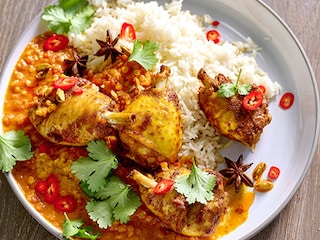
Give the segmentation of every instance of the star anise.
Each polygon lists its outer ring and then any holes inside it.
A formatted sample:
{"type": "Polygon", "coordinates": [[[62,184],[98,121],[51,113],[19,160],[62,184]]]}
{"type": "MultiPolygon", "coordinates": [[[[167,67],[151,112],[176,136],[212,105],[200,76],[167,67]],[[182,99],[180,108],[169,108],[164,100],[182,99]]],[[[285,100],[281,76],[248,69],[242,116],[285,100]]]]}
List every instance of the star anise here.
{"type": "Polygon", "coordinates": [[[115,48],[116,43],[117,44],[120,37],[120,35],[119,35],[114,39],[113,40],[109,30],[107,30],[106,39],[106,41],[105,42],[97,39],[97,43],[99,44],[101,48],[95,53],[95,56],[105,56],[104,58],[105,62],[109,57],[111,57],[111,61],[114,62],[118,56],[123,54],[122,52],[115,48]]]}
{"type": "Polygon", "coordinates": [[[223,176],[227,178],[226,186],[227,185],[229,185],[235,182],[235,191],[238,192],[241,185],[243,182],[246,186],[253,187],[253,181],[243,172],[245,172],[250,168],[253,163],[243,165],[243,155],[241,154],[236,162],[233,161],[225,157],[226,165],[227,163],[228,168],[221,170],[220,172],[223,176]]]}
{"type": "Polygon", "coordinates": [[[74,59],[72,60],[67,59],[63,61],[67,64],[66,70],[65,68],[64,74],[68,76],[82,77],[83,75],[83,73],[86,68],[86,64],[88,60],[88,55],[81,57],[78,55],[76,51],[73,51],[73,55],[74,59]]]}

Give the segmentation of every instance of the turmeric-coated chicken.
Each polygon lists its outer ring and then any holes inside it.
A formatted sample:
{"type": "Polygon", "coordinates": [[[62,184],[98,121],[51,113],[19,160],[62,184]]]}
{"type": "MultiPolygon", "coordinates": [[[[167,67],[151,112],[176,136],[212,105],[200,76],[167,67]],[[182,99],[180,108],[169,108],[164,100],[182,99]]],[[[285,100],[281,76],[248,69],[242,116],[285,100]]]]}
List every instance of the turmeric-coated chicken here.
{"type": "MultiPolygon", "coordinates": [[[[200,108],[205,114],[211,125],[221,134],[231,139],[238,141],[247,146],[252,150],[254,150],[256,145],[260,139],[260,137],[263,132],[264,127],[270,123],[272,118],[268,110],[268,101],[264,94],[261,106],[254,110],[248,110],[243,107],[243,96],[236,94],[228,98],[220,95],[218,91],[221,85],[225,83],[233,83],[230,79],[222,74],[218,74],[214,79],[207,74],[204,69],[201,69],[198,74],[198,79],[202,81],[203,85],[199,91],[198,99],[200,108]]],[[[252,86],[252,91],[256,91],[258,87],[252,86]]]]}
{"type": "Polygon", "coordinates": [[[132,113],[136,114],[133,122],[119,127],[119,134],[121,141],[125,147],[126,156],[134,160],[143,166],[148,167],[155,168],[160,165],[160,163],[164,161],[172,163],[176,161],[178,153],[180,150],[182,142],[182,130],[179,104],[177,95],[174,92],[167,88],[159,89],[153,88],[138,95],[126,108],[123,112],[128,114],[132,113]]]}
{"type": "Polygon", "coordinates": [[[213,191],[214,195],[214,199],[204,204],[197,202],[190,204],[187,203],[185,196],[177,192],[173,186],[167,193],[160,194],[156,193],[154,189],[158,182],[164,179],[174,180],[179,177],[190,174],[190,169],[183,166],[179,166],[175,165],[168,168],[157,173],[154,178],[149,177],[136,170],[132,170],[131,177],[140,185],[139,190],[139,194],[142,201],[149,210],[171,229],[180,234],[196,237],[200,237],[209,235],[213,233],[222,215],[226,212],[226,208],[228,201],[228,197],[224,190],[223,178],[219,173],[213,170],[208,171],[209,174],[214,174],[216,178],[216,184],[213,191]]]}
{"type": "Polygon", "coordinates": [[[78,146],[85,146],[89,141],[94,140],[101,139],[107,136],[116,134],[114,128],[102,117],[104,113],[111,111],[115,111],[115,102],[107,96],[99,92],[96,86],[87,82],[85,79],[79,79],[78,87],[81,88],[82,94],[74,94],[69,91],[67,92],[58,88],[54,89],[47,95],[40,99],[34,107],[30,109],[29,116],[31,122],[42,136],[52,142],[65,145],[78,146]]]}

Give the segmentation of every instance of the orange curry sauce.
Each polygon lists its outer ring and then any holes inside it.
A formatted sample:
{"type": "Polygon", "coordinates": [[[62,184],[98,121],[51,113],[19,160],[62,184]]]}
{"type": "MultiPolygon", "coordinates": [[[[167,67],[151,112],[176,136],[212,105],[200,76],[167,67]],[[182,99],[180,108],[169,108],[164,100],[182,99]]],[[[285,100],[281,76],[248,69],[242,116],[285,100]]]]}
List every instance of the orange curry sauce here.
{"type": "Polygon", "coordinates": [[[70,172],[72,162],[87,154],[85,148],[79,147],[69,147],[53,144],[46,141],[35,129],[30,122],[28,116],[28,111],[35,103],[37,99],[35,93],[40,85],[47,85],[51,83],[53,78],[60,75],[65,67],[64,59],[72,59],[72,48],[68,47],[62,51],[56,52],[42,50],[44,39],[49,36],[45,34],[35,38],[26,48],[16,65],[9,84],[5,98],[3,122],[3,127],[4,131],[23,129],[30,138],[35,154],[31,160],[23,162],[18,162],[13,171],[14,176],[28,200],[34,207],[38,211],[55,226],[60,230],[65,219],[62,212],[56,211],[52,204],[47,203],[39,196],[35,192],[34,188],[37,181],[46,179],[52,172],[58,177],[60,184],[60,195],[71,195],[77,200],[77,208],[75,212],[68,214],[71,220],[82,218],[86,225],[91,225],[101,232],[101,239],[164,239],[168,240],[173,239],[217,239],[222,236],[227,234],[246,221],[249,209],[254,200],[254,193],[243,186],[237,195],[232,186],[226,188],[230,198],[228,211],[212,236],[200,238],[183,236],[176,233],[169,229],[143,206],[138,209],[127,224],[122,224],[115,222],[113,226],[104,230],[98,229],[97,225],[91,221],[86,212],[85,206],[88,199],[79,186],[79,180],[70,172]],[[50,65],[50,71],[46,73],[47,77],[43,78],[36,77],[44,66],[50,65]],[[47,151],[39,150],[39,146],[45,144],[47,151]]]}

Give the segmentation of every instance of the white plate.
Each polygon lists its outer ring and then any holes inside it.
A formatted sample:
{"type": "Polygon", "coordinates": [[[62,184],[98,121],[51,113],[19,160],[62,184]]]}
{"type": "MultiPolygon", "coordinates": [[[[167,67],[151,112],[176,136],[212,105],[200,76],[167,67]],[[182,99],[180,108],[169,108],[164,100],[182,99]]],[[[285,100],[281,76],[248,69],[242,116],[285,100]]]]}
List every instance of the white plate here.
{"type": "MultiPolygon", "coordinates": [[[[209,14],[212,18],[220,21],[219,30],[225,40],[245,40],[248,36],[262,49],[257,56],[258,65],[268,73],[271,79],[280,83],[282,87],[282,93],[289,91],[295,94],[295,102],[291,109],[284,111],[279,108],[278,104],[280,96],[270,103],[270,110],[273,117],[272,123],[266,128],[261,140],[254,153],[245,152],[246,162],[266,162],[268,166],[275,165],[279,166],[281,170],[281,176],[276,182],[273,190],[269,193],[257,194],[253,205],[250,210],[249,217],[245,223],[223,238],[224,240],[243,239],[248,239],[260,231],[279,214],[293,196],[299,187],[312,161],[316,149],[319,130],[319,97],[316,82],[309,62],[300,44],[292,32],[279,16],[261,1],[247,0],[238,1],[230,0],[206,0],[198,1],[186,0],[183,7],[196,14],[209,14]]],[[[46,30],[46,26],[40,21],[40,14],[30,25],[22,36],[11,54],[3,71],[0,83],[0,101],[2,104],[7,85],[16,62],[28,42],[38,34],[46,30]]],[[[7,178],[13,190],[30,214],[49,231],[56,236],[61,238],[61,233],[42,217],[26,200],[11,174],[7,174],[7,178]]]]}

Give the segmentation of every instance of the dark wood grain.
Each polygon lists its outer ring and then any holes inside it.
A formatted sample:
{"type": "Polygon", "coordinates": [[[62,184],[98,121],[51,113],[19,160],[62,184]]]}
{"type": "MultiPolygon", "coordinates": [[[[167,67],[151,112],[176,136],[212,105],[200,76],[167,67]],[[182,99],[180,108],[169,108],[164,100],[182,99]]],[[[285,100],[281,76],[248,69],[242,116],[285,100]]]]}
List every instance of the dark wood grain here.
{"type": "MultiPolygon", "coordinates": [[[[320,239],[320,155],[318,146],[313,163],[302,185],[289,203],[279,215],[263,230],[252,239],[256,240],[285,239],[291,240],[296,239],[320,239]]],[[[285,21],[296,35],[304,49],[313,67],[316,78],[320,81],[320,42],[320,0],[263,0],[280,15],[285,21]]],[[[9,240],[51,240],[56,239],[38,224],[27,212],[19,202],[10,188],[3,174],[0,174],[0,239],[9,240]]],[[[0,0],[0,47],[1,51],[0,58],[0,71],[2,71],[7,58],[16,41],[34,17],[51,1],[47,0],[0,0]]]]}

